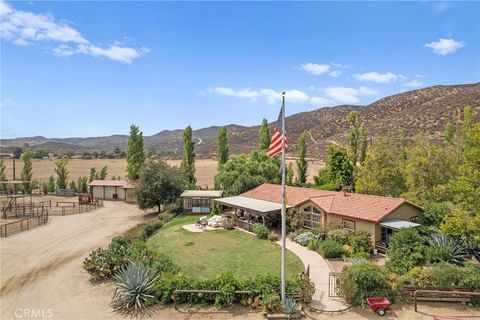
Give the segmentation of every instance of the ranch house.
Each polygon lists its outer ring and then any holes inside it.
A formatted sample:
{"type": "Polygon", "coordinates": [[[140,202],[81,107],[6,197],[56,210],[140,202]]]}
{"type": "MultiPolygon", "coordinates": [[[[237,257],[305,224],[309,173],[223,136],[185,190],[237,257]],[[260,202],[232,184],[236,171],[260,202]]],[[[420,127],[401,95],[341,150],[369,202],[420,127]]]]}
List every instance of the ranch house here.
{"type": "Polygon", "coordinates": [[[130,203],[136,203],[136,197],[134,191],[135,186],[131,183],[125,180],[94,180],[89,183],[90,193],[96,198],[106,200],[121,200],[130,203]]]}
{"type": "Polygon", "coordinates": [[[204,213],[208,214],[213,206],[213,199],[220,198],[223,194],[223,190],[185,190],[182,194],[184,213],[204,213]]]}
{"type": "MultiPolygon", "coordinates": [[[[379,249],[383,249],[387,247],[391,235],[398,229],[419,226],[423,221],[423,211],[421,207],[402,198],[396,198],[350,193],[345,190],[339,192],[287,186],[286,194],[287,206],[287,219],[295,218],[302,222],[303,228],[319,228],[330,223],[340,224],[347,231],[361,230],[369,232],[372,236],[372,240],[379,249]]],[[[251,230],[254,223],[261,223],[272,228],[279,228],[280,224],[281,200],[281,186],[274,184],[263,184],[238,196],[215,199],[215,204],[221,207],[223,211],[231,215],[235,225],[244,229],[251,230]]]]}

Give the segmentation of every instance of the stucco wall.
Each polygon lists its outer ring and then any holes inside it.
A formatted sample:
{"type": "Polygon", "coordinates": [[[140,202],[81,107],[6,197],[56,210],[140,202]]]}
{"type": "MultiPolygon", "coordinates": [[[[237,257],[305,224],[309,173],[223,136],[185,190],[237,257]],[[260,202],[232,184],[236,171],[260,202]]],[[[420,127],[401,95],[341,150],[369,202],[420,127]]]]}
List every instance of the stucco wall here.
{"type": "Polygon", "coordinates": [[[395,219],[407,221],[410,221],[410,218],[417,216],[419,217],[419,223],[423,225],[423,214],[421,210],[420,209],[409,204],[403,204],[402,206],[398,208],[392,213],[387,217],[383,220],[391,220],[395,219]]]}
{"type": "Polygon", "coordinates": [[[339,216],[332,214],[328,214],[327,220],[330,222],[330,221],[342,224],[342,219],[350,220],[351,221],[355,221],[355,230],[358,231],[365,231],[371,234],[372,236],[372,243],[376,237],[376,227],[374,223],[371,223],[364,221],[356,219],[339,216]]]}
{"type": "Polygon", "coordinates": [[[118,188],[107,186],[105,188],[105,194],[104,191],[104,187],[102,186],[94,186],[93,189],[93,193],[94,197],[95,197],[106,200],[113,200],[113,194],[117,193],[118,197],[118,200],[125,200],[125,192],[123,188],[117,187],[118,188]]]}

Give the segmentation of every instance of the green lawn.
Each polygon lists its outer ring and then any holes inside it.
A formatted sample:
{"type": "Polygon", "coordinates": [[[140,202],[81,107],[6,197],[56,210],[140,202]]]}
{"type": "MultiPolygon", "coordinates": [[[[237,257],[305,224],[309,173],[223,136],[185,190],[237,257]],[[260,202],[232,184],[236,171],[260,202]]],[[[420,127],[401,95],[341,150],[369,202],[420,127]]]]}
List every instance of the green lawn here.
{"type": "MultiPolygon", "coordinates": [[[[267,240],[260,240],[253,236],[241,231],[220,229],[198,233],[194,233],[183,229],[181,225],[192,223],[198,220],[198,217],[182,216],[171,221],[149,238],[147,243],[149,247],[161,254],[166,254],[181,268],[180,272],[202,278],[211,278],[222,272],[230,271],[239,279],[268,273],[280,275],[280,265],[281,247],[267,240]]],[[[287,250],[287,277],[292,278],[304,270],[303,264],[297,256],[287,250]]]]}

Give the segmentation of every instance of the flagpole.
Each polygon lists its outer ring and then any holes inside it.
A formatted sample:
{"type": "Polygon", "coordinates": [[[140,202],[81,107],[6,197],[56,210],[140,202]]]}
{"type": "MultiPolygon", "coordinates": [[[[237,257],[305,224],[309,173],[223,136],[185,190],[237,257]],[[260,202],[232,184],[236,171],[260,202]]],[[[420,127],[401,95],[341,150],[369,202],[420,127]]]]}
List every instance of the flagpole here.
{"type": "Polygon", "coordinates": [[[286,168],[285,163],[285,141],[286,137],[285,118],[285,90],[282,93],[282,156],[282,162],[281,166],[282,170],[282,197],[281,220],[281,240],[282,244],[281,249],[281,299],[283,305],[286,301],[286,191],[285,182],[286,178],[285,169],[286,168]]]}

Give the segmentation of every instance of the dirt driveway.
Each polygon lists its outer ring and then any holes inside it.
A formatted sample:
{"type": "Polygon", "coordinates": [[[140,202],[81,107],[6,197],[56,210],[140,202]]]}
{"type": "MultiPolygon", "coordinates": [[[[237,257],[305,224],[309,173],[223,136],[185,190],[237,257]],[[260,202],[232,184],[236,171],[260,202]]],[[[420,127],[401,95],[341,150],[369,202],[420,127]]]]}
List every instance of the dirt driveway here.
{"type": "Polygon", "coordinates": [[[144,212],[134,206],[119,202],[106,202],[104,207],[88,213],[62,217],[51,217],[48,225],[15,235],[0,240],[1,256],[1,319],[27,318],[25,311],[37,317],[39,309],[43,314],[43,318],[72,319],[95,319],[111,317],[108,305],[112,290],[109,284],[92,286],[89,281],[89,276],[82,268],[82,262],[89,252],[97,247],[108,244],[112,237],[143,221],[144,212]]]}

